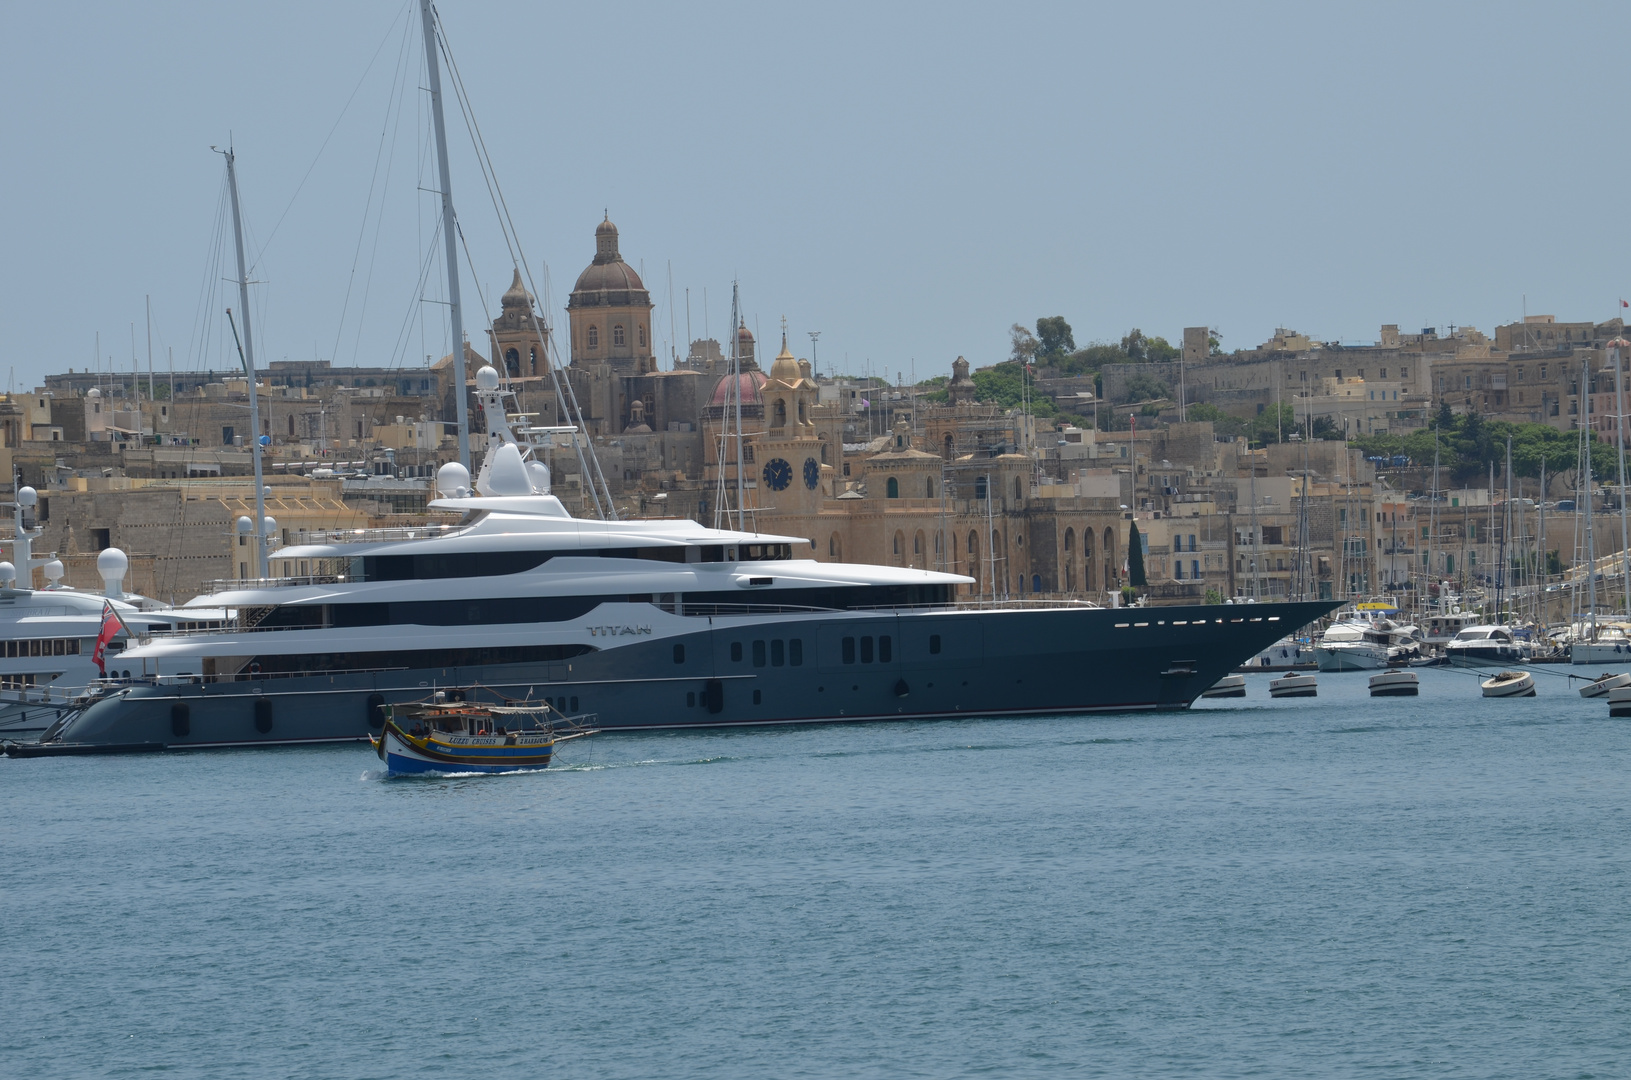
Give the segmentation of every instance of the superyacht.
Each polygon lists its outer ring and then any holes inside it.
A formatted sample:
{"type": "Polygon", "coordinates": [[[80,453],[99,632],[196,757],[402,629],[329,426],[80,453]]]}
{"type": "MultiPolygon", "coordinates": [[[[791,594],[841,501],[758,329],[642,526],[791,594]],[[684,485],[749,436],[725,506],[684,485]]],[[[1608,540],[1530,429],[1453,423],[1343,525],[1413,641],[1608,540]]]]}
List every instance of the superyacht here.
{"type": "Polygon", "coordinates": [[[549,469],[511,429],[497,371],[484,367],[476,380],[490,444],[475,484],[456,461],[441,467],[433,509],[463,514],[445,527],[327,535],[276,553],[277,578],[227,583],[192,604],[237,613],[233,627],[150,635],[122,653],[132,678],[101,685],[45,739],[83,745],[188,747],[363,740],[381,730],[386,705],[418,700],[439,687],[469,688],[481,700],[545,699],[568,716],[592,715],[601,730],[1187,708],[1206,689],[1254,653],[1336,607],[1334,602],[1116,609],[1066,603],[959,604],[955,593],[968,577],[917,569],[816,562],[803,538],[714,529],[686,520],[590,520],[573,518],[549,489],[549,469]]]}

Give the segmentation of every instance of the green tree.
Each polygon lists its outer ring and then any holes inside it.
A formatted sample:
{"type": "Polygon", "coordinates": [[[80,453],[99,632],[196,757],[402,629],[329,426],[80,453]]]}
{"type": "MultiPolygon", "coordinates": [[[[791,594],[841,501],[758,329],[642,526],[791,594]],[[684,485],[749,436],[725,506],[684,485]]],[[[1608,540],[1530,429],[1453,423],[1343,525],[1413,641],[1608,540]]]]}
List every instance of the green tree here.
{"type": "Polygon", "coordinates": [[[1048,318],[1038,318],[1036,325],[1036,334],[1037,348],[1035,354],[1038,361],[1054,364],[1075,352],[1075,344],[1071,327],[1062,315],[1048,318]]]}
{"type": "Polygon", "coordinates": [[[1171,393],[1170,387],[1154,375],[1141,371],[1132,373],[1124,382],[1121,397],[1121,403],[1129,403],[1169,397],[1171,393]]]}
{"type": "Polygon", "coordinates": [[[1142,588],[1147,586],[1142,540],[1135,520],[1130,525],[1128,545],[1128,577],[1130,584],[1136,588],[1142,588]]]}
{"type": "Polygon", "coordinates": [[[1203,602],[1207,605],[1219,605],[1223,604],[1224,599],[1221,591],[1216,588],[1209,587],[1205,590],[1203,602]]]}
{"type": "Polygon", "coordinates": [[[1447,399],[1442,399],[1436,417],[1436,425],[1439,430],[1446,430],[1455,428],[1455,416],[1447,399]]]}
{"type": "Polygon", "coordinates": [[[1037,354],[1039,347],[1039,341],[1022,325],[1015,323],[1010,327],[1011,347],[1010,361],[1016,363],[1027,363],[1033,360],[1037,354]]]}

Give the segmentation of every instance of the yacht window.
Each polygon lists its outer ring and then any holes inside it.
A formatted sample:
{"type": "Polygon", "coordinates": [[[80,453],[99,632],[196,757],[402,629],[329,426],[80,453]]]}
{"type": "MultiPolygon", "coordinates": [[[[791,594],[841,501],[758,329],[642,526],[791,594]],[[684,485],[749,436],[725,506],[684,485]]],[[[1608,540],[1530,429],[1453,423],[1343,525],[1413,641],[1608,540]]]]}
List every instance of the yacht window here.
{"type": "Polygon", "coordinates": [[[856,662],[856,643],[854,637],[844,637],[841,642],[842,664],[851,665],[856,662]]]}
{"type": "Polygon", "coordinates": [[[929,640],[929,650],[930,654],[940,654],[941,650],[941,639],[940,635],[930,635],[929,640]]]}
{"type": "Polygon", "coordinates": [[[685,647],[683,643],[678,643],[673,646],[673,660],[675,664],[684,664],[685,660],[685,647]]]}
{"type": "Polygon", "coordinates": [[[696,703],[696,695],[694,691],[687,693],[686,700],[687,707],[695,707],[696,703]]]}
{"type": "Polygon", "coordinates": [[[766,657],[765,642],[762,640],[755,640],[752,645],[753,667],[760,668],[766,666],[766,657]]]}
{"type": "Polygon", "coordinates": [[[743,650],[741,642],[732,642],[730,652],[732,662],[740,662],[743,657],[743,650]]]}
{"type": "Polygon", "coordinates": [[[499,551],[495,552],[458,552],[406,555],[361,556],[351,559],[351,579],[357,581],[392,581],[497,576],[523,572],[537,567],[559,552],[533,551],[499,551]]]}
{"type": "Polygon", "coordinates": [[[785,650],[784,641],[780,639],[775,639],[770,642],[770,658],[772,667],[781,667],[785,665],[785,650]]]}
{"type": "Polygon", "coordinates": [[[879,639],[879,661],[882,663],[888,663],[892,661],[892,637],[889,635],[882,635],[879,639]]]}
{"type": "Polygon", "coordinates": [[[789,654],[789,665],[795,667],[802,666],[803,658],[802,639],[790,639],[788,644],[789,654]]]}
{"type": "Polygon", "coordinates": [[[865,636],[861,638],[861,663],[866,664],[874,663],[874,639],[870,636],[865,636]]]}

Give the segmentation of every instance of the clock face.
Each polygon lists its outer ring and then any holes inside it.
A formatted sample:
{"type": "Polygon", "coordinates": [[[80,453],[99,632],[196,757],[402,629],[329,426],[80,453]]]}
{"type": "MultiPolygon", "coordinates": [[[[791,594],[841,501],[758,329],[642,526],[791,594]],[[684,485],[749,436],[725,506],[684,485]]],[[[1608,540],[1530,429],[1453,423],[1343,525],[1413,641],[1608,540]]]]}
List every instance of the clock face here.
{"type": "Polygon", "coordinates": [[[820,475],[820,467],[814,458],[807,458],[803,466],[803,479],[807,488],[813,490],[818,486],[820,475]]]}
{"type": "Polygon", "coordinates": [[[781,491],[786,489],[792,481],[793,475],[792,467],[786,460],[779,458],[774,458],[765,465],[763,472],[763,477],[766,484],[774,491],[781,491]]]}

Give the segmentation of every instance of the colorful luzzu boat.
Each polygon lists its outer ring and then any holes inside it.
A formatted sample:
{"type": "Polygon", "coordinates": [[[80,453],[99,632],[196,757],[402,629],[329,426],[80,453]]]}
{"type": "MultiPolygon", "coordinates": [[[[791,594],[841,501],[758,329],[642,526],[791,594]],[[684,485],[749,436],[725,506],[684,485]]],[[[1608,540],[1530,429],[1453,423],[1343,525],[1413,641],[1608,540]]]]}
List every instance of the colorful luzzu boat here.
{"type": "Polygon", "coordinates": [[[557,730],[558,715],[550,705],[489,705],[467,701],[461,691],[438,692],[431,700],[386,706],[382,734],[370,740],[390,775],[430,773],[496,773],[547,768],[557,743],[594,733],[581,722],[593,718],[581,717],[574,722],[563,722],[564,734],[557,730]]]}

